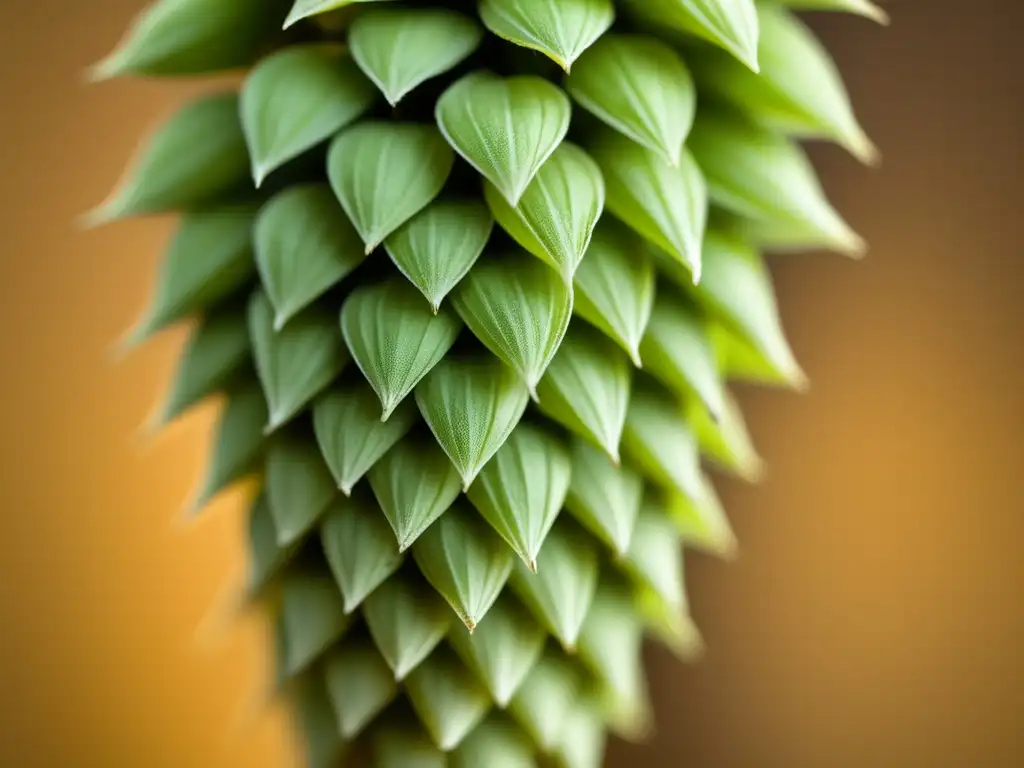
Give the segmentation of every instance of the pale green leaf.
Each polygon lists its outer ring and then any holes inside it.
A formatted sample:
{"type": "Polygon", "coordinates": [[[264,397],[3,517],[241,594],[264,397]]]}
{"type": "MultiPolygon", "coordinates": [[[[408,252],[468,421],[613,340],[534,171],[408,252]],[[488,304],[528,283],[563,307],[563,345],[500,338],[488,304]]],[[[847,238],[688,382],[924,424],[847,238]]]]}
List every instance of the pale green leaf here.
{"type": "Polygon", "coordinates": [[[344,131],[332,141],[328,152],[327,167],[331,185],[342,206],[363,240],[367,255],[403,224],[438,196],[454,165],[454,155],[436,129],[425,124],[375,121],[365,121],[344,131]]]}
{"type": "Polygon", "coordinates": [[[674,611],[684,611],[688,605],[684,586],[682,545],[673,520],[659,507],[646,502],[637,520],[629,552],[621,562],[625,570],[636,580],[653,591],[674,611]]]}
{"type": "Polygon", "coordinates": [[[282,582],[280,612],[286,644],[285,653],[287,674],[296,675],[306,669],[343,635],[349,624],[349,620],[343,612],[341,597],[334,582],[327,575],[302,571],[288,574],[282,582]]]}
{"type": "Polygon", "coordinates": [[[468,498],[480,513],[531,570],[536,570],[536,558],[562,506],[570,482],[570,462],[568,454],[561,442],[543,429],[523,423],[517,426],[491,460],[483,468],[467,493],[468,498]]]}
{"type": "Polygon", "coordinates": [[[576,59],[608,30],[615,18],[615,10],[611,0],[563,0],[553,3],[542,0],[480,0],[479,11],[482,21],[492,33],[517,45],[538,51],[549,57],[568,72],[576,59]]]}
{"type": "Polygon", "coordinates": [[[687,300],[673,292],[669,285],[661,285],[655,303],[640,349],[647,371],[676,393],[683,396],[693,394],[701,401],[715,420],[721,418],[725,396],[724,387],[717,370],[715,352],[708,334],[707,322],[687,300]]]}
{"type": "Polygon", "coordinates": [[[256,211],[251,206],[219,206],[185,215],[178,226],[159,268],[148,306],[127,337],[125,344],[131,346],[143,341],[153,334],[173,324],[210,307],[229,297],[247,283],[256,274],[252,245],[252,229],[256,211]]]}
{"type": "Polygon", "coordinates": [[[697,90],[689,70],[681,58],[671,47],[651,36],[624,34],[611,34],[605,36],[581,57],[577,67],[566,80],[566,89],[570,96],[586,110],[623,135],[657,153],[674,167],[680,163],[684,142],[692,125],[696,109],[697,90]]]}
{"type": "Polygon", "coordinates": [[[85,224],[94,225],[134,216],[193,209],[210,204],[227,193],[242,189],[247,179],[249,161],[238,112],[238,94],[233,92],[216,92],[197,97],[188,102],[150,134],[140,147],[114,193],[98,207],[86,215],[85,224]]]}
{"type": "Polygon", "coordinates": [[[496,714],[488,717],[470,733],[451,756],[450,760],[451,768],[479,768],[483,766],[490,768],[536,768],[537,764],[533,757],[533,747],[526,735],[505,717],[496,714]]]}
{"type": "Polygon", "coordinates": [[[836,141],[862,162],[876,164],[880,155],[855,116],[846,87],[835,63],[825,47],[808,27],[792,12],[775,4],[763,3],[757,7],[761,32],[759,51],[761,71],[758,76],[725,55],[697,55],[693,57],[694,69],[701,91],[738,109],[765,126],[801,138],[830,139],[836,141]]]}
{"type": "Polygon", "coordinates": [[[486,691],[479,682],[449,650],[441,649],[414,670],[407,679],[406,688],[410,701],[433,740],[441,750],[446,752],[455,748],[483,718],[490,708],[490,701],[486,691]]]}
{"type": "Polygon", "coordinates": [[[474,20],[461,13],[439,8],[374,8],[358,15],[350,28],[348,40],[353,59],[393,106],[419,85],[450,70],[471,54],[479,45],[483,37],[483,30],[474,20]]]}
{"type": "Polygon", "coordinates": [[[452,297],[455,309],[472,332],[488,349],[519,374],[532,396],[536,399],[536,386],[562,341],[570,320],[573,301],[572,291],[561,280],[555,271],[521,251],[509,251],[480,262],[458,286],[452,297]]]}
{"type": "Polygon", "coordinates": [[[429,205],[386,239],[384,245],[388,255],[401,272],[420,290],[435,312],[439,310],[442,300],[467,273],[482,253],[493,229],[493,220],[484,205],[476,201],[453,201],[439,200],[429,205]]]}
{"type": "Polygon", "coordinates": [[[661,486],[675,489],[684,494],[696,495],[700,493],[700,459],[696,437],[684,417],[682,405],[665,392],[648,385],[635,387],[630,403],[623,436],[623,447],[626,458],[644,475],[661,486]]]}
{"type": "Polygon", "coordinates": [[[704,241],[703,254],[704,272],[701,284],[696,290],[666,262],[666,273],[688,291],[701,304],[758,350],[776,370],[779,377],[799,390],[806,386],[806,377],[796,360],[782,328],[770,272],[764,258],[742,237],[727,227],[708,230],[704,241]]]}
{"type": "Polygon", "coordinates": [[[329,652],[324,662],[324,673],[328,692],[336,717],[338,730],[344,739],[349,740],[356,736],[387,706],[397,693],[397,686],[388,666],[377,650],[366,641],[345,644],[329,652]]]}
{"type": "Polygon", "coordinates": [[[549,651],[533,668],[509,705],[509,712],[544,752],[550,752],[559,742],[563,725],[573,708],[580,686],[579,677],[568,660],[557,656],[549,651]]]}
{"type": "Polygon", "coordinates": [[[429,582],[445,599],[467,627],[471,630],[483,619],[505,585],[514,564],[514,555],[502,540],[476,514],[457,503],[444,514],[419,537],[413,547],[413,553],[417,564],[429,582]]]}
{"type": "Polygon", "coordinates": [[[603,765],[607,739],[604,721],[596,704],[589,702],[581,704],[578,700],[562,722],[561,732],[555,750],[559,768],[599,768],[603,765]]]}
{"type": "Polygon", "coordinates": [[[325,514],[321,527],[321,537],[325,554],[344,601],[345,614],[353,612],[368,596],[400,567],[403,557],[398,551],[386,520],[377,506],[364,494],[358,494],[350,498],[337,500],[325,514]]]}
{"type": "Polygon", "coordinates": [[[712,420],[705,409],[698,403],[692,400],[687,403],[686,412],[687,419],[697,438],[701,452],[720,468],[736,474],[747,482],[757,482],[763,477],[764,463],[754,446],[739,405],[727,391],[718,422],[712,420]]]}
{"type": "Polygon", "coordinates": [[[701,247],[708,214],[708,188],[701,170],[688,150],[684,146],[677,166],[671,166],[655,152],[616,132],[605,130],[596,137],[590,149],[605,178],[608,210],[645,238],[688,267],[692,274],[694,284],[699,283],[701,274],[701,247]]]}
{"type": "Polygon", "coordinates": [[[276,434],[268,444],[265,463],[265,488],[271,513],[278,533],[278,543],[283,546],[297,542],[322,518],[337,493],[332,477],[315,445],[304,432],[289,431],[276,434]]]}
{"type": "Polygon", "coordinates": [[[622,0],[627,9],[660,33],[673,32],[698,37],[726,50],[754,72],[758,72],[758,45],[759,31],[755,0],[622,0]]]}
{"type": "Polygon", "coordinates": [[[436,748],[419,728],[414,730],[406,727],[390,726],[376,730],[374,742],[374,768],[448,768],[446,754],[436,748]]]}
{"type": "Polygon", "coordinates": [[[529,400],[528,390],[516,374],[495,358],[488,355],[480,358],[447,358],[437,365],[416,389],[415,398],[420,411],[435,437],[460,474],[464,489],[468,489],[482,468],[501,446],[523,415],[529,400]]]}
{"type": "Polygon", "coordinates": [[[443,513],[447,510],[459,495],[461,488],[459,473],[443,451],[429,435],[419,440],[420,435],[415,435],[400,442],[379,460],[369,473],[370,485],[393,531],[399,551],[403,552],[443,513]]]}
{"type": "Polygon", "coordinates": [[[288,0],[218,0],[211,4],[210,0],[154,0],[134,17],[126,33],[114,51],[89,70],[91,78],[97,80],[127,75],[153,77],[181,76],[213,73],[250,65],[281,26],[288,0]]]}
{"type": "Polygon", "coordinates": [[[571,528],[558,527],[552,530],[537,560],[537,569],[535,573],[522,564],[516,565],[509,582],[511,588],[549,632],[554,635],[568,652],[572,653],[595,591],[599,570],[597,553],[589,539],[571,528]]]}
{"type": "Polygon", "coordinates": [[[197,512],[216,495],[233,483],[257,469],[264,446],[264,428],[267,417],[267,409],[263,394],[257,382],[250,382],[235,388],[228,393],[227,401],[220,414],[215,427],[210,456],[207,461],[203,479],[189,506],[192,513],[197,512]]]}
{"type": "Polygon", "coordinates": [[[567,284],[571,284],[573,276],[589,245],[594,228],[604,209],[605,189],[600,169],[587,153],[575,144],[563,142],[540,168],[534,178],[526,188],[517,206],[511,207],[500,191],[491,182],[485,182],[485,199],[498,222],[521,246],[556,270],[567,284]]]}
{"type": "Polygon", "coordinates": [[[345,495],[351,494],[353,487],[378,460],[410,430],[417,419],[416,410],[412,402],[404,402],[397,407],[385,423],[378,416],[379,402],[373,390],[364,383],[353,381],[329,390],[315,401],[312,408],[314,429],[319,447],[339,487],[345,495]]]}
{"type": "Polygon", "coordinates": [[[629,399],[633,368],[629,359],[613,342],[588,325],[577,322],[570,327],[562,343],[537,388],[540,411],[600,447],[617,463],[621,436],[629,399]]]}
{"type": "Polygon", "coordinates": [[[348,7],[348,6],[367,2],[383,2],[387,0],[294,0],[292,7],[283,25],[285,29],[304,19],[348,7]]]}
{"type": "Polygon", "coordinates": [[[579,658],[596,676],[602,683],[602,697],[610,711],[612,727],[621,735],[630,740],[639,740],[651,735],[653,724],[653,716],[642,659],[643,626],[635,615],[630,594],[613,583],[606,582],[601,584],[580,634],[579,647],[579,658]]]}
{"type": "Polygon", "coordinates": [[[655,272],[645,244],[641,237],[606,216],[596,227],[585,257],[577,269],[574,280],[574,310],[576,314],[599,329],[626,351],[637,368],[641,366],[639,347],[649,319],[655,297],[655,272]]]}
{"type": "Polygon", "coordinates": [[[451,612],[443,600],[427,585],[398,574],[387,580],[367,598],[362,611],[371,635],[396,680],[401,682],[435,649],[448,632],[452,622],[451,612]]]}
{"type": "Polygon", "coordinates": [[[698,498],[690,498],[681,494],[669,493],[665,503],[666,513],[671,518],[685,545],[727,559],[735,557],[737,550],[737,540],[713,485],[706,475],[701,475],[703,490],[698,498]]]}
{"type": "Polygon", "coordinates": [[[607,456],[582,439],[574,439],[572,449],[572,478],[565,504],[566,508],[579,523],[609,546],[619,556],[628,551],[636,519],[639,512],[644,490],[643,480],[631,467],[614,465],[607,456]]]}
{"type": "Polygon", "coordinates": [[[449,641],[465,663],[484,683],[497,706],[505,708],[542,654],[548,634],[514,599],[500,598],[489,611],[485,620],[473,632],[457,629],[449,635],[449,641]]]}
{"type": "Polygon", "coordinates": [[[438,126],[451,146],[502,193],[510,205],[516,206],[530,181],[563,139],[569,127],[571,107],[568,97],[558,87],[539,77],[526,75],[503,78],[486,71],[477,71],[461,78],[448,88],[438,100],[435,111],[438,126]]]}
{"type": "Polygon", "coordinates": [[[253,500],[247,512],[247,547],[248,556],[246,590],[251,595],[257,595],[275,578],[291,558],[295,551],[295,546],[282,547],[278,544],[276,531],[265,493],[260,492],[253,500]]]}
{"type": "Polygon", "coordinates": [[[155,420],[156,424],[165,425],[208,397],[221,390],[236,379],[249,357],[250,345],[245,308],[235,301],[210,310],[192,331],[179,357],[169,390],[155,420]]]}
{"type": "Polygon", "coordinates": [[[704,110],[698,116],[687,143],[706,178],[711,201],[721,207],[772,228],[779,241],[793,240],[805,248],[813,245],[830,248],[851,256],[863,255],[865,244],[827,199],[811,163],[803,149],[794,141],[736,116],[718,111],[704,110]]]}
{"type": "Polygon", "coordinates": [[[350,359],[335,318],[318,307],[312,307],[297,316],[282,330],[275,332],[272,306],[264,293],[260,291],[254,294],[248,307],[248,321],[256,368],[269,408],[268,431],[276,429],[291,419],[334,380],[350,359]]]}
{"type": "Polygon", "coordinates": [[[366,258],[361,241],[327,184],[301,184],[287,188],[273,197],[261,210],[255,225],[254,238],[256,261],[263,287],[275,309],[275,329],[279,330],[293,317],[308,306],[357,267],[366,258]]]}
{"type": "Polygon", "coordinates": [[[860,15],[884,25],[888,25],[890,21],[888,13],[881,7],[870,0],[781,0],[781,4],[799,11],[841,11],[860,15]]]}
{"type": "Polygon", "coordinates": [[[393,278],[383,283],[361,286],[347,297],[342,308],[341,323],[344,339],[357,365],[379,398],[382,409],[381,420],[385,421],[417,384],[444,356],[455,341],[461,328],[459,320],[448,312],[434,314],[413,287],[405,280],[393,278]]]}
{"type": "Polygon", "coordinates": [[[290,46],[268,56],[251,70],[241,88],[240,111],[250,157],[252,175],[257,187],[275,169],[325,141],[369,109],[376,96],[373,87],[341,46],[333,43],[311,43],[290,46]]]}

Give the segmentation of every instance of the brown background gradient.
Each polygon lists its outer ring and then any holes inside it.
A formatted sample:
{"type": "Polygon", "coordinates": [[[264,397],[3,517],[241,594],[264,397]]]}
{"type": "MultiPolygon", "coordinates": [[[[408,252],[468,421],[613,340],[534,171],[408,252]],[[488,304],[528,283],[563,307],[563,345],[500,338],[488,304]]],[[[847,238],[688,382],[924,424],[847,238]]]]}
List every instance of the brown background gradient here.
{"type": "MultiPolygon", "coordinates": [[[[1024,694],[1021,543],[1024,538],[1024,326],[1021,322],[1024,99],[1020,45],[1024,8],[1013,0],[906,0],[892,5],[894,24],[888,31],[854,18],[814,18],[844,71],[863,121],[886,155],[881,171],[867,171],[833,148],[814,148],[829,194],[873,246],[865,262],[818,254],[775,260],[777,281],[791,342],[813,382],[808,395],[744,391],[752,431],[771,469],[760,488],[721,485],[743,548],[734,565],[693,557],[687,567],[692,603],[710,649],[703,662],[685,667],[652,650],[650,664],[661,732],[651,747],[611,749],[613,765],[806,768],[1024,765],[1024,694]]],[[[144,303],[169,221],[139,221],[81,234],[70,223],[114,184],[137,139],[191,90],[189,86],[121,83],[85,88],[79,73],[115,43],[141,0],[0,0],[0,396],[0,489],[0,767],[285,766],[285,742],[276,719],[239,731],[236,714],[262,664],[259,635],[247,626],[223,636],[194,630],[242,559],[238,499],[224,499],[193,528],[173,524],[203,459],[213,408],[205,406],[155,442],[133,436],[165,384],[182,335],[169,333],[115,366],[107,350],[144,303]]]]}

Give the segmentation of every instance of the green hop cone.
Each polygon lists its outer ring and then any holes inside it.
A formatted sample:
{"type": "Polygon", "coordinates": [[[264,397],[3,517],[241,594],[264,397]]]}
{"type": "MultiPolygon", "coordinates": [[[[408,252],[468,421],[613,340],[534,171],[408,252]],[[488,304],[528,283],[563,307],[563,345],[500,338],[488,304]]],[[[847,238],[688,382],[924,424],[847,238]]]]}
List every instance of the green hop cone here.
{"type": "Polygon", "coordinates": [[[877,159],[834,64],[797,11],[833,9],[887,20],[868,0],[429,0],[156,0],[133,21],[117,49],[92,70],[95,79],[243,74],[238,88],[188,101],[144,139],[118,188],[87,222],[171,213],[181,216],[134,343],[175,324],[193,324],[161,423],[215,396],[225,403],[197,507],[233,483],[256,480],[249,543],[253,584],[246,594],[274,629],[276,669],[269,688],[290,705],[309,766],[456,766],[600,768],[608,738],[647,739],[655,722],[641,657],[644,642],[664,643],[685,661],[702,648],[682,577],[685,550],[731,556],[736,543],[710,479],[716,469],[753,481],[761,464],[731,389],[739,381],[801,389],[804,376],[783,332],[764,250],[815,249],[857,255],[863,243],[825,195],[799,141],[829,139],[867,162],[877,159]]]}

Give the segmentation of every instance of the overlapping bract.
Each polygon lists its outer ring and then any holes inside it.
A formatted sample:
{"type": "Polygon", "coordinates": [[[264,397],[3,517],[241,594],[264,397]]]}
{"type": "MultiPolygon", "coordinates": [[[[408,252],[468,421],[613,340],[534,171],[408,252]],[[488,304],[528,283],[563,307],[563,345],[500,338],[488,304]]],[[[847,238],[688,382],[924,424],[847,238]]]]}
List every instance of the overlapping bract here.
{"type": "Polygon", "coordinates": [[[156,0],[93,75],[185,76],[247,67],[239,93],[215,93],[186,104],[148,139],[115,195],[90,216],[95,222],[166,211],[184,214],[134,342],[189,318],[198,320],[159,418],[168,421],[209,396],[226,399],[196,507],[245,476],[262,487],[249,509],[250,599],[265,602],[276,626],[278,691],[292,698],[310,766],[460,766],[597,768],[608,733],[641,739],[652,726],[639,648],[651,636],[687,658],[701,648],[682,579],[684,546],[729,557],[736,543],[707,472],[712,467],[754,480],[762,467],[728,384],[737,379],[800,388],[805,380],[782,330],[762,247],[859,251],[863,244],[826,198],[796,140],[832,138],[866,161],[876,157],[825,50],[787,7],[844,10],[884,19],[867,0],[602,0],[393,3],[386,0],[156,0]]]}

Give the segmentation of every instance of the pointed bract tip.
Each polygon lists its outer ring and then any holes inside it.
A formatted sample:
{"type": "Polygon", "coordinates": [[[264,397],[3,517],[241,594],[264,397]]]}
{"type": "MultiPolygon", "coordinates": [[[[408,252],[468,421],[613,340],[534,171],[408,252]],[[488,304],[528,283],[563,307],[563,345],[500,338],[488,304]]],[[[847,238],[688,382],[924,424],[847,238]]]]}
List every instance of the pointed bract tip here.
{"type": "Polygon", "coordinates": [[[129,354],[137,349],[149,336],[152,331],[147,321],[140,320],[121,335],[108,349],[107,355],[113,363],[122,362],[129,354]]]}
{"type": "Polygon", "coordinates": [[[461,618],[469,633],[473,633],[477,625],[477,621],[473,618],[466,616],[461,617],[461,618]]]}
{"type": "MultiPolygon", "coordinates": [[[[699,286],[702,273],[702,265],[700,260],[690,265],[692,284],[695,286],[699,286]]],[[[695,252],[700,253],[700,246],[698,246],[695,252]]]]}
{"type": "Polygon", "coordinates": [[[804,394],[808,392],[810,388],[810,381],[803,369],[795,365],[788,375],[790,385],[794,391],[800,394],[804,394]]]}
{"type": "Polygon", "coordinates": [[[288,315],[279,312],[275,315],[273,323],[273,329],[275,333],[279,333],[285,326],[290,318],[288,315]]]}
{"type": "Polygon", "coordinates": [[[763,458],[756,455],[752,455],[742,462],[741,475],[743,479],[752,484],[758,484],[764,481],[767,471],[767,465],[763,458]]]}
{"type": "Polygon", "coordinates": [[[135,429],[134,436],[136,440],[144,443],[148,443],[154,439],[173,419],[167,419],[167,409],[158,406],[151,411],[144,419],[142,423],[135,429]]]}
{"type": "Polygon", "coordinates": [[[631,344],[627,352],[635,368],[639,370],[643,370],[643,363],[639,349],[639,343],[635,344],[631,344]]]}
{"type": "Polygon", "coordinates": [[[304,19],[309,15],[306,11],[297,10],[294,6],[291,11],[283,22],[282,30],[286,30],[295,24],[304,19]]]}
{"type": "Polygon", "coordinates": [[[729,535],[721,545],[720,550],[720,554],[723,559],[731,563],[736,561],[739,556],[739,547],[738,542],[734,536],[729,535]]]}
{"type": "Polygon", "coordinates": [[[754,39],[750,41],[745,45],[741,43],[735,45],[732,52],[746,67],[756,74],[760,74],[759,51],[759,32],[754,34],[754,39]]]}
{"type": "Polygon", "coordinates": [[[113,223],[118,218],[119,214],[115,202],[104,202],[96,206],[90,210],[75,217],[74,221],[77,228],[81,230],[91,230],[107,224],[113,223]]]}
{"type": "Polygon", "coordinates": [[[254,186],[257,190],[261,188],[262,185],[271,172],[271,168],[266,164],[253,164],[251,171],[254,186]]]}
{"type": "Polygon", "coordinates": [[[350,482],[345,482],[338,485],[339,490],[347,497],[351,496],[352,489],[354,484],[350,482]]]}
{"type": "Polygon", "coordinates": [[[722,418],[722,411],[720,407],[716,407],[705,400],[704,403],[706,409],[709,417],[715,425],[721,424],[722,418]]]}
{"type": "Polygon", "coordinates": [[[887,11],[869,0],[865,0],[863,7],[860,11],[863,16],[883,26],[889,26],[891,23],[891,17],[887,11]]]}
{"type": "Polygon", "coordinates": [[[210,500],[210,495],[207,489],[204,487],[195,489],[180,507],[174,517],[175,527],[182,528],[191,527],[196,523],[197,519],[210,500]]]}
{"type": "Polygon", "coordinates": [[[287,528],[283,528],[277,532],[276,541],[279,547],[286,547],[293,544],[298,535],[298,532],[287,528]]]}
{"type": "Polygon", "coordinates": [[[264,436],[268,436],[272,434],[284,424],[287,419],[287,415],[279,411],[271,413],[267,422],[263,429],[264,436]]]}
{"type": "Polygon", "coordinates": [[[867,166],[874,168],[880,167],[882,160],[882,156],[878,147],[860,127],[856,126],[854,131],[849,135],[843,138],[842,143],[846,148],[858,161],[867,166]]]}
{"type": "Polygon", "coordinates": [[[508,191],[504,189],[499,189],[499,190],[506,201],[513,209],[517,209],[522,196],[525,191],[525,186],[521,189],[508,191]]]}
{"type": "Polygon", "coordinates": [[[116,78],[125,72],[121,65],[120,58],[115,51],[102,59],[86,67],[82,74],[83,80],[86,84],[95,84],[116,78]]]}
{"type": "Polygon", "coordinates": [[[836,248],[844,255],[855,260],[861,260],[866,257],[868,249],[868,244],[863,238],[848,227],[845,232],[840,236],[836,243],[836,248]]]}
{"type": "Polygon", "coordinates": [[[529,558],[524,561],[527,567],[531,572],[536,573],[537,571],[537,563],[535,555],[531,555],[529,558]]]}
{"type": "Polygon", "coordinates": [[[435,316],[439,313],[440,305],[441,304],[440,300],[429,300],[432,312],[435,316]]]}
{"type": "Polygon", "coordinates": [[[379,243],[368,243],[365,245],[364,254],[367,256],[371,255],[374,250],[375,250],[379,243]]]}
{"type": "Polygon", "coordinates": [[[530,398],[535,404],[539,404],[540,400],[536,388],[536,382],[528,380],[526,383],[530,398]]]}

